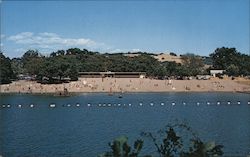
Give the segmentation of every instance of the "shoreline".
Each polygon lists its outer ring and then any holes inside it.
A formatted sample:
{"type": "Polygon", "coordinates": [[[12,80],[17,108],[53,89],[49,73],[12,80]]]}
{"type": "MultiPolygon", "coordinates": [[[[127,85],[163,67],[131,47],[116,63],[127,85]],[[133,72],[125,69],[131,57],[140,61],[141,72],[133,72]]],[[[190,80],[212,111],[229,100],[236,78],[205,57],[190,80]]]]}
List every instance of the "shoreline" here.
{"type": "MultiPolygon", "coordinates": [[[[109,93],[113,94],[120,93],[152,93],[163,92],[165,93],[184,92],[188,93],[193,92],[228,92],[243,93],[250,94],[250,84],[242,84],[237,82],[238,80],[224,80],[219,79],[203,80],[159,80],[151,79],[129,78],[81,78],[77,81],[68,83],[56,84],[41,84],[34,81],[25,81],[23,80],[15,81],[9,84],[0,85],[0,94],[7,94],[5,93],[14,94],[52,94],[56,95],[60,93],[61,94],[57,96],[63,96],[65,88],[70,95],[74,94],[83,93],[109,93]]],[[[244,80],[249,82],[250,80],[244,80]]]]}
{"type": "Polygon", "coordinates": [[[67,95],[62,96],[56,95],[54,94],[56,93],[17,93],[13,92],[5,93],[0,93],[0,96],[13,95],[25,95],[42,96],[46,96],[63,97],[68,97],[80,95],[85,94],[107,94],[105,95],[109,96],[125,95],[128,94],[137,94],[156,93],[162,94],[160,93],[191,93],[189,94],[196,93],[232,93],[249,94],[250,96],[250,92],[246,91],[247,92],[235,91],[237,92],[233,91],[187,91],[189,92],[183,91],[177,91],[173,92],[173,91],[160,92],[154,91],[155,92],[148,91],[144,91],[146,92],[126,92],[122,94],[121,94],[118,92],[113,93],[110,95],[109,94],[108,92],[72,92],[67,95]]]}

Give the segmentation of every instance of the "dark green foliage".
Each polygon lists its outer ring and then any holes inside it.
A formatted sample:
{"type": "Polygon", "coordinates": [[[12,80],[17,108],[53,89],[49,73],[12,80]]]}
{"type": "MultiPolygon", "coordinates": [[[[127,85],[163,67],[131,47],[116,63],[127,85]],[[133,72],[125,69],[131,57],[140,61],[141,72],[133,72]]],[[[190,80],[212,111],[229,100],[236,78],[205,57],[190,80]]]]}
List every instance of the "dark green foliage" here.
{"type": "MultiPolygon", "coordinates": [[[[223,150],[222,152],[223,145],[217,145],[213,142],[205,143],[194,133],[190,127],[185,124],[181,124],[167,125],[165,129],[159,131],[158,133],[159,137],[154,135],[149,132],[142,132],[142,136],[150,139],[155,147],[159,157],[214,157],[223,156],[223,150]]],[[[111,151],[98,156],[101,157],[139,157],[139,153],[140,153],[143,147],[143,140],[136,140],[134,144],[134,149],[135,150],[131,151],[132,147],[127,144],[128,137],[123,136],[116,139],[110,144],[111,151]]],[[[144,155],[144,157],[151,157],[154,155],[144,155]]]]}
{"type": "Polygon", "coordinates": [[[249,75],[250,75],[250,56],[242,54],[239,52],[234,48],[229,48],[221,47],[223,48],[218,48],[211,54],[210,55],[213,61],[213,68],[215,69],[219,69],[226,70],[226,74],[230,75],[230,76],[249,75]]]}
{"type": "MultiPolygon", "coordinates": [[[[11,61],[11,71],[7,70],[8,65],[3,62],[2,75],[2,82],[10,82],[10,78],[15,78],[16,75],[22,74],[32,76],[36,76],[37,80],[51,83],[59,83],[68,78],[72,81],[78,80],[78,72],[102,72],[106,71],[121,72],[146,72],[148,78],[153,78],[164,79],[168,77],[173,76],[180,78],[184,78],[186,76],[195,76],[199,74],[208,74],[209,71],[203,68],[205,62],[213,63],[213,69],[221,69],[226,70],[226,74],[233,76],[244,75],[250,75],[250,56],[248,55],[241,54],[234,48],[227,48],[224,47],[216,49],[209,57],[202,57],[191,54],[182,55],[183,64],[172,62],[159,62],[154,58],[155,54],[143,52],[136,52],[138,56],[130,57],[123,54],[125,53],[108,54],[110,53],[101,54],[98,52],[88,51],[87,49],[71,48],[67,50],[59,50],[50,54],[49,57],[42,56],[37,50],[29,50],[20,58],[13,58],[11,61]]],[[[177,54],[171,53],[174,57],[177,54]]],[[[126,54],[134,54],[129,52],[126,54]]]]}
{"type": "Polygon", "coordinates": [[[190,127],[185,124],[180,123],[182,124],[168,125],[167,124],[166,129],[162,130],[159,131],[160,139],[160,140],[155,136],[151,133],[142,133],[143,136],[149,138],[153,143],[156,149],[159,156],[162,157],[211,157],[224,155],[222,150],[223,146],[221,145],[215,145],[215,143],[214,142],[210,143],[205,143],[199,138],[197,136],[192,130],[190,127]]]}
{"type": "Polygon", "coordinates": [[[171,52],[170,51],[170,55],[175,56],[177,56],[175,53],[171,52]]]}
{"type": "Polygon", "coordinates": [[[20,74],[24,74],[25,73],[23,63],[21,59],[22,58],[13,58],[11,61],[11,66],[13,70],[15,76],[19,75],[20,74]]]}
{"type": "Polygon", "coordinates": [[[9,58],[4,56],[2,52],[0,52],[0,84],[6,84],[11,82],[11,80],[14,76],[14,74],[11,66],[11,62],[9,58]]]}
{"type": "Polygon", "coordinates": [[[187,77],[188,76],[195,76],[202,73],[203,68],[204,66],[202,58],[193,54],[189,53],[188,53],[184,55],[182,55],[183,64],[186,69],[188,69],[187,77]]]}
{"type": "Polygon", "coordinates": [[[98,156],[101,157],[138,157],[139,154],[143,146],[143,141],[141,140],[137,140],[134,142],[134,146],[132,149],[131,146],[126,142],[128,142],[128,138],[124,136],[120,136],[122,137],[117,138],[111,143],[109,145],[112,151],[104,153],[104,154],[98,156]]]}
{"type": "Polygon", "coordinates": [[[44,62],[42,63],[41,68],[39,71],[37,75],[39,80],[42,81],[44,77],[48,78],[48,83],[59,83],[64,82],[65,77],[66,78],[70,78],[71,81],[76,81],[78,78],[78,72],[76,66],[76,59],[73,57],[59,56],[54,57],[46,58],[44,62]]]}
{"type": "Polygon", "coordinates": [[[223,155],[223,151],[222,150],[223,146],[221,145],[215,145],[215,142],[205,143],[198,139],[195,140],[191,140],[192,144],[192,145],[187,152],[184,152],[179,156],[184,157],[212,157],[221,156],[223,155]]]}
{"type": "MultiPolygon", "coordinates": [[[[41,66],[44,60],[44,57],[40,54],[39,53],[37,50],[28,50],[21,58],[22,63],[21,66],[23,66],[23,74],[36,75],[37,75],[39,71],[41,68],[41,66]]],[[[20,73],[19,71],[18,73],[20,73]]]]}

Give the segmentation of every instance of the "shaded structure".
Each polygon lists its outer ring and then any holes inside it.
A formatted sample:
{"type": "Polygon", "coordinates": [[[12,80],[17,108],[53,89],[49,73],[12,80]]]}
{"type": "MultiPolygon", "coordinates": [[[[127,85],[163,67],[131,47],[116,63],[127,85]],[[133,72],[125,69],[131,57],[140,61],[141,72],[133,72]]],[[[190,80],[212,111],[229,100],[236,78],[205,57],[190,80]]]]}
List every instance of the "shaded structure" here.
{"type": "Polygon", "coordinates": [[[80,78],[103,78],[107,77],[118,78],[145,78],[146,76],[146,72],[113,72],[109,71],[107,72],[80,72],[78,73],[80,78]]]}
{"type": "Polygon", "coordinates": [[[210,70],[210,72],[211,76],[216,77],[216,75],[223,74],[223,72],[226,70],[210,70]]]}

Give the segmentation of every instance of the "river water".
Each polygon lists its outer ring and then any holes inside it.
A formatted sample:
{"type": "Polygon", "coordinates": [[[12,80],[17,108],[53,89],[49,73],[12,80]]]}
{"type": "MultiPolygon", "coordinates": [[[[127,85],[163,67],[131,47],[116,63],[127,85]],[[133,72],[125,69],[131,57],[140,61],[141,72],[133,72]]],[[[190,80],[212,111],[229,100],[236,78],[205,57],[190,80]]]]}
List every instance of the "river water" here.
{"type": "MultiPolygon", "coordinates": [[[[22,95],[18,94],[0,95],[1,108],[0,113],[0,154],[4,157],[88,157],[95,156],[109,150],[108,143],[118,136],[124,135],[128,136],[131,143],[140,137],[142,131],[155,133],[168,124],[173,124],[177,121],[187,123],[197,134],[203,141],[214,141],[218,144],[224,145],[223,151],[225,155],[244,156],[250,154],[250,95],[239,93],[215,93],[125,93],[121,99],[116,95],[110,96],[104,93],[79,94],[66,97],[58,97],[50,95],[22,95]],[[48,107],[51,104],[56,104],[55,108],[48,107]]],[[[145,140],[145,146],[141,154],[155,152],[149,140],[145,140]]]]}

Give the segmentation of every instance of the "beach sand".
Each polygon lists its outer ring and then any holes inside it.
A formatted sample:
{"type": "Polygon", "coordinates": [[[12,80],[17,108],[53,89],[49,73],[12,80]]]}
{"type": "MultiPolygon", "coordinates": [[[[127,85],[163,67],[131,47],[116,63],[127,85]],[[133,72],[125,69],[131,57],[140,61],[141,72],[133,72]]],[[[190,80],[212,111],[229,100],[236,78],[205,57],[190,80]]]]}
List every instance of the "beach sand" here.
{"type": "MultiPolygon", "coordinates": [[[[215,91],[228,92],[243,92],[250,93],[250,83],[241,83],[242,81],[226,79],[216,79],[216,78],[209,80],[159,80],[144,78],[143,79],[139,78],[81,78],[77,81],[68,83],[58,84],[41,84],[34,81],[27,81],[23,80],[15,81],[10,84],[0,85],[0,92],[3,93],[56,93],[64,91],[64,87],[70,92],[124,92],[211,92],[215,91]]],[[[249,80],[245,80],[246,82],[250,82],[249,80]]]]}

